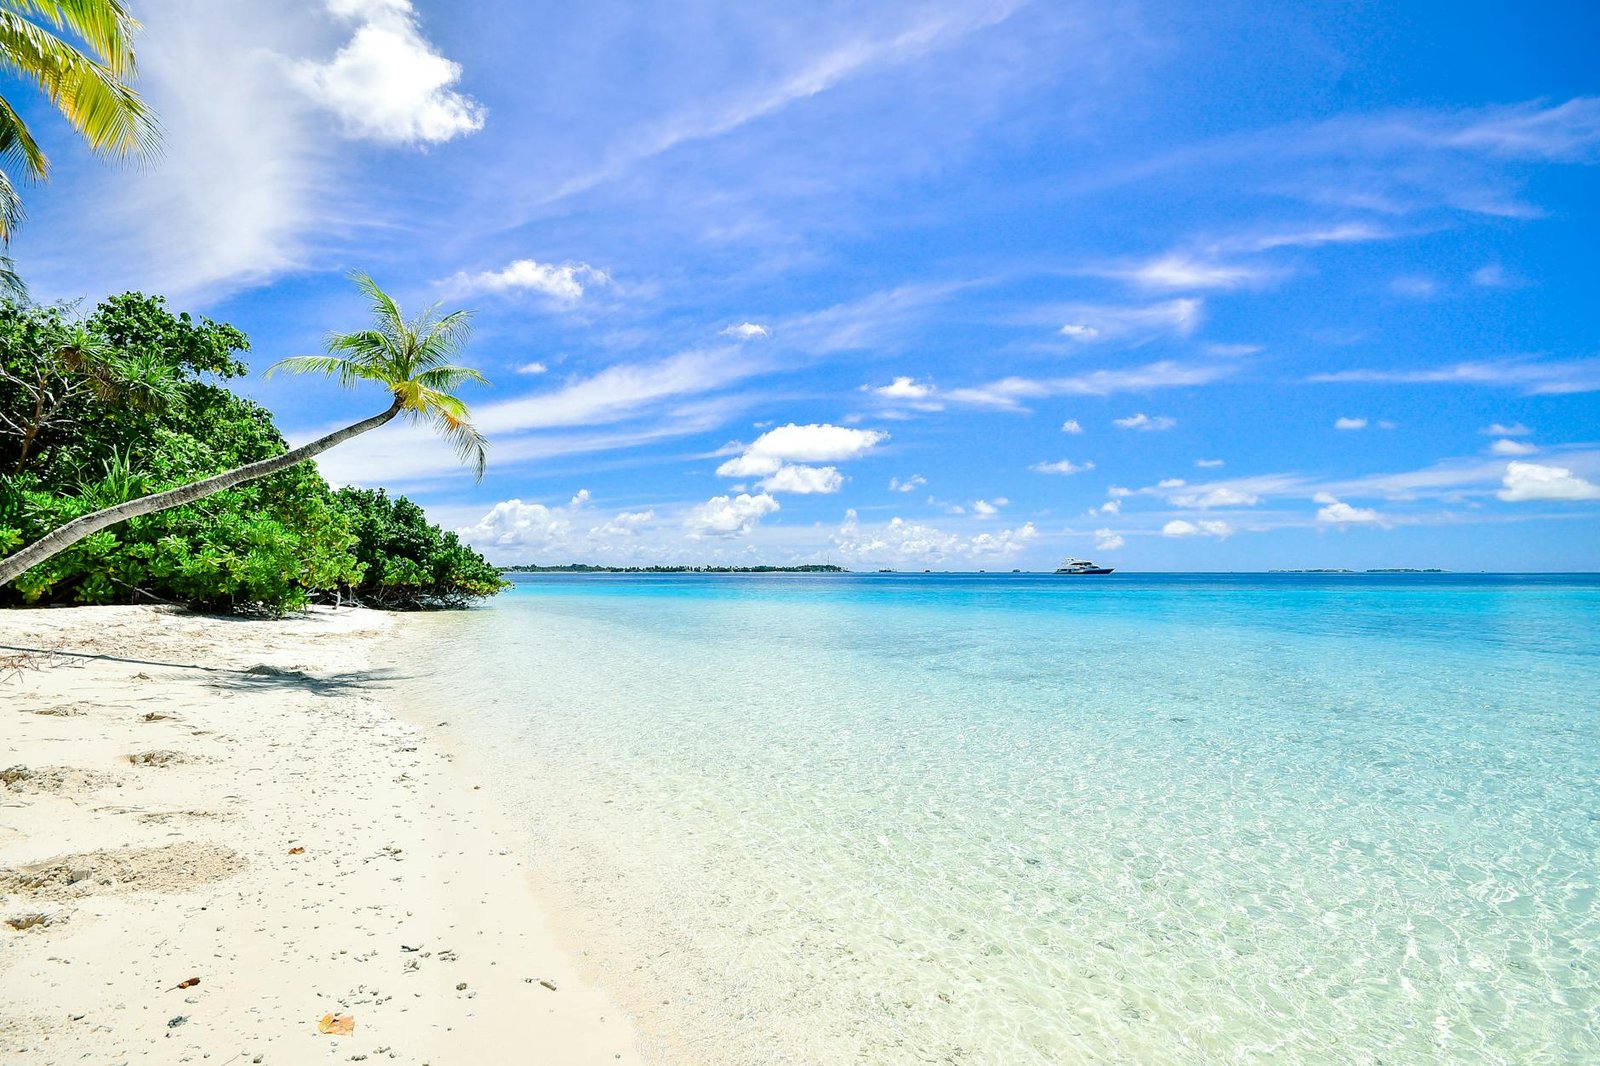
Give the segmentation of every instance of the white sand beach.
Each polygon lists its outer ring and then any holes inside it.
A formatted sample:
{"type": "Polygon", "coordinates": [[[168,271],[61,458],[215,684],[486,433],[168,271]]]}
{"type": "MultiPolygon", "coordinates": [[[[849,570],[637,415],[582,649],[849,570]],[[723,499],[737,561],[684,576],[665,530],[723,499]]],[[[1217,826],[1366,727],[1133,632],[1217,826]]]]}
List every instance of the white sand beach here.
{"type": "Polygon", "coordinates": [[[614,1001],[580,977],[577,962],[530,892],[524,867],[487,796],[459,775],[447,754],[386,711],[367,651],[394,620],[374,612],[318,610],[275,622],[209,618],[137,606],[0,612],[0,657],[26,656],[0,676],[0,1058],[9,1063],[301,1063],[326,1060],[413,1063],[608,1063],[640,1061],[634,1029],[614,1001]],[[350,1035],[322,1034],[318,1023],[328,1015],[354,1019],[350,1035]]]}

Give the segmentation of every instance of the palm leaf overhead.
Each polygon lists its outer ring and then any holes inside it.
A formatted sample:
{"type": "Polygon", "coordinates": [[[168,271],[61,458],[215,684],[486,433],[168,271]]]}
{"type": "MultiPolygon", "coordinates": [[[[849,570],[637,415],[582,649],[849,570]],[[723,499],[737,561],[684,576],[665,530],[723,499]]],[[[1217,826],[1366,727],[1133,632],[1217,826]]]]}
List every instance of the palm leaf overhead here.
{"type": "MultiPolygon", "coordinates": [[[[197,481],[108,506],[73,519],[11,555],[0,558],[0,586],[93,533],[126,520],[199,500],[209,495],[284,470],[402,416],[428,423],[481,478],[486,468],[487,441],[471,422],[467,405],[454,391],[466,383],[488,383],[478,371],[449,361],[464,347],[470,326],[470,312],[458,311],[441,315],[436,304],[408,322],[397,305],[367,274],[355,273],[351,277],[372,302],[373,325],[357,332],[330,334],[326,355],[288,357],[273,365],[267,372],[317,373],[330,376],[346,387],[369,381],[385,387],[392,399],[385,410],[289,451],[197,481]]],[[[149,394],[147,402],[162,403],[158,382],[139,381],[139,387],[149,394]]]]}
{"type": "MultiPolygon", "coordinates": [[[[34,83],[96,153],[120,158],[153,150],[157,129],[154,117],[130,82],[136,71],[132,40],[139,27],[122,0],[0,0],[0,70],[34,83]]],[[[0,173],[0,242],[8,242],[21,216],[21,203],[9,171],[20,171],[27,179],[42,180],[49,175],[49,160],[23,119],[10,103],[0,98],[0,166],[7,170],[0,173]]]]}

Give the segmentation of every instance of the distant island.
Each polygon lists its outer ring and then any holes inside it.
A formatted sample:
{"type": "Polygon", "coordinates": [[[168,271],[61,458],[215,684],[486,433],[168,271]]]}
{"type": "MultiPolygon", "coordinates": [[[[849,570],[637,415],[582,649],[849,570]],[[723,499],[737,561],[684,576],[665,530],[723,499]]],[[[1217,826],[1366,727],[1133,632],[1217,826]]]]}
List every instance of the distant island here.
{"type": "Polygon", "coordinates": [[[850,573],[846,568],[830,564],[813,564],[789,566],[609,566],[573,563],[559,566],[525,565],[499,567],[501,573],[704,573],[718,574],[739,573],[826,573],[831,574],[850,573]]]}
{"type": "Polygon", "coordinates": [[[1376,568],[1360,571],[1344,568],[1318,568],[1314,569],[1274,569],[1267,572],[1274,574],[1354,574],[1358,573],[1375,574],[1436,574],[1449,573],[1450,571],[1438,568],[1376,568]]]}

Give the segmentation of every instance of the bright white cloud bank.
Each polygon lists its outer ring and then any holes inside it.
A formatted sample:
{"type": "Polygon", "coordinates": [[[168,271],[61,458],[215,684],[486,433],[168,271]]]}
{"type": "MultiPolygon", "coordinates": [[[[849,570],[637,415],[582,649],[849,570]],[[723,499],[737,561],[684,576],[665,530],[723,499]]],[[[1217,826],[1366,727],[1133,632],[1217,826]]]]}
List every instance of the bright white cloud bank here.
{"type": "Polygon", "coordinates": [[[350,136],[392,143],[429,143],[446,141],[483,128],[487,111],[477,101],[452,89],[462,75],[461,66],[439,54],[420,32],[416,11],[409,0],[327,0],[328,11],[357,25],[348,43],[328,62],[301,61],[293,69],[295,81],[307,95],[339,117],[350,136]]]}
{"type": "Polygon", "coordinates": [[[1363,524],[1382,524],[1382,518],[1375,510],[1367,508],[1359,508],[1346,503],[1327,493],[1319,493],[1314,497],[1314,501],[1322,505],[1317,513],[1317,521],[1322,524],[1340,525],[1363,524]]]}
{"type": "Polygon", "coordinates": [[[845,557],[854,561],[913,562],[936,564],[956,559],[979,559],[1010,556],[1023,549],[1038,536],[1037,531],[1031,522],[1016,528],[978,534],[968,537],[897,517],[884,524],[873,526],[862,525],[856,511],[851,508],[833,538],[835,548],[845,557]]]}
{"type": "Polygon", "coordinates": [[[736,496],[724,495],[714,497],[690,510],[684,520],[684,526],[690,537],[696,538],[740,536],[747,533],[757,525],[763,517],[780,509],[779,502],[767,493],[755,495],[743,493],[736,496]]]}
{"type": "Polygon", "coordinates": [[[1567,468],[1512,460],[1507,466],[1503,481],[1504,487],[1498,494],[1500,499],[1512,502],[1543,500],[1563,500],[1568,501],[1600,499],[1600,486],[1576,476],[1567,468]]]}
{"type": "Polygon", "coordinates": [[[584,295],[587,285],[601,285],[609,283],[610,279],[606,273],[585,263],[568,263],[558,264],[542,263],[530,258],[513,261],[501,270],[475,273],[459,272],[443,284],[453,294],[529,292],[567,303],[577,302],[584,295]]]}
{"type": "Polygon", "coordinates": [[[763,479],[757,486],[765,492],[808,494],[837,492],[844,485],[844,477],[836,467],[806,465],[813,463],[847,461],[861,456],[888,438],[888,433],[824,424],[799,425],[792,423],[763,433],[739,455],[722,463],[715,472],[722,478],[758,477],[763,479]]]}
{"type": "Polygon", "coordinates": [[[1166,523],[1161,531],[1164,536],[1178,538],[1200,536],[1212,536],[1221,539],[1225,538],[1233,532],[1232,527],[1226,522],[1218,520],[1202,520],[1195,522],[1184,520],[1174,520],[1166,523]]]}

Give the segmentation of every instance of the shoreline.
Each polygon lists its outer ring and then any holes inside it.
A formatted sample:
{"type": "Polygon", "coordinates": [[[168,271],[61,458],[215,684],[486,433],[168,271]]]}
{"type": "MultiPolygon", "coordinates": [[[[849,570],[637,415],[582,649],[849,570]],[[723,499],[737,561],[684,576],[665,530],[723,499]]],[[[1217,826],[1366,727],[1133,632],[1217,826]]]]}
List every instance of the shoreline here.
{"type": "Polygon", "coordinates": [[[196,616],[146,606],[0,611],[0,658],[20,648],[54,651],[0,677],[5,730],[0,759],[0,923],[0,951],[0,1056],[9,1062],[114,1061],[306,1062],[315,1059],[405,1062],[510,1061],[516,1054],[561,1063],[642,1062],[635,1027],[616,1001],[584,976],[579,947],[552,924],[498,808],[458,772],[444,744],[383,705],[384,674],[371,668],[374,647],[396,627],[394,617],[362,609],[314,610],[275,622],[196,616]],[[352,1035],[319,1034],[320,1018],[354,1016],[352,1035]]]}

